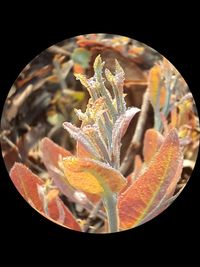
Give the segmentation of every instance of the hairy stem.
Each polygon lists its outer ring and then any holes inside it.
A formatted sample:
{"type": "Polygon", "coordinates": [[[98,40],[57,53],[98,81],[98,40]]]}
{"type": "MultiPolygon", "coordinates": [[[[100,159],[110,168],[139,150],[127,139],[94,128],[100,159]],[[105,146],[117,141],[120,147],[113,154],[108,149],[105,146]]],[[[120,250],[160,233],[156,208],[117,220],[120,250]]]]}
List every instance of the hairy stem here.
{"type": "Polygon", "coordinates": [[[107,194],[103,197],[103,202],[105,207],[108,219],[109,231],[109,233],[117,232],[118,230],[118,222],[117,205],[117,199],[115,195],[111,192],[107,194]]]}

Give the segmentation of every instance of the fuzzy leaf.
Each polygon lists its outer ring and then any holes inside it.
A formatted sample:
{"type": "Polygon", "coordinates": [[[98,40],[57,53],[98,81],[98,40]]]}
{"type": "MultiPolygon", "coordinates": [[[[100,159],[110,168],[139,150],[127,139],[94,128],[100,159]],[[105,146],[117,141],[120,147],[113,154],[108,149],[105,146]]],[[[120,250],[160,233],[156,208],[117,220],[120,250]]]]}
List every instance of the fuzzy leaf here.
{"type": "Polygon", "coordinates": [[[55,143],[51,140],[49,138],[45,137],[46,138],[43,138],[40,144],[40,148],[42,159],[43,162],[50,176],[53,180],[55,184],[60,190],[62,193],[71,199],[73,199],[73,195],[74,191],[70,189],[70,188],[65,182],[63,179],[61,171],[59,167],[59,160],[63,157],[71,156],[72,154],[71,153],[55,143]]]}
{"type": "Polygon", "coordinates": [[[161,70],[159,65],[155,65],[150,71],[149,76],[149,86],[150,100],[152,105],[155,111],[156,110],[157,110],[159,104],[160,94],[161,76],[161,70]]]}
{"type": "Polygon", "coordinates": [[[76,149],[77,153],[77,157],[87,158],[91,158],[94,159],[94,156],[89,152],[84,147],[80,142],[77,142],[76,149]]]}
{"type": "Polygon", "coordinates": [[[148,213],[140,223],[141,224],[145,223],[150,220],[152,219],[164,211],[178,196],[182,191],[184,187],[177,193],[173,196],[175,190],[177,185],[177,183],[180,178],[181,173],[182,169],[182,161],[180,161],[180,163],[177,169],[177,170],[176,174],[169,187],[166,193],[159,203],[158,204],[152,211],[148,213]]]}
{"type": "Polygon", "coordinates": [[[153,129],[148,129],[145,133],[143,149],[143,154],[145,163],[147,163],[151,160],[162,144],[164,139],[164,138],[157,130],[153,129]]]}
{"type": "Polygon", "coordinates": [[[145,216],[154,209],[165,195],[175,176],[177,177],[181,175],[182,168],[178,168],[180,163],[182,159],[179,140],[176,130],[172,129],[167,136],[159,150],[155,155],[145,172],[133,182],[133,183],[124,193],[119,196],[118,207],[119,208],[120,226],[123,230],[138,225],[145,216]],[[179,173],[177,173],[177,168],[179,169],[179,173]]]}
{"type": "Polygon", "coordinates": [[[64,122],[63,125],[64,129],[66,129],[72,137],[82,145],[86,151],[87,151],[91,154],[96,158],[100,158],[100,156],[96,150],[94,146],[87,136],[86,136],[82,130],[68,122],[64,122]]]}
{"type": "Polygon", "coordinates": [[[74,75],[78,81],[79,79],[81,83],[84,87],[86,87],[93,101],[97,100],[100,96],[99,92],[96,89],[95,91],[96,85],[96,84],[93,78],[93,77],[89,79],[87,79],[85,75],[79,73],[75,73],[74,75]]]}
{"type": "Polygon", "coordinates": [[[29,170],[26,166],[20,163],[15,163],[10,172],[10,176],[12,181],[19,192],[24,198],[24,199],[28,201],[28,203],[36,209],[41,212],[43,211],[43,204],[38,193],[38,185],[43,185],[43,181],[36,175],[29,170]]]}
{"type": "Polygon", "coordinates": [[[106,107],[107,108],[111,119],[116,120],[117,114],[117,112],[112,102],[111,94],[110,93],[107,88],[106,88],[104,84],[104,80],[102,76],[103,67],[105,62],[102,62],[100,55],[98,55],[95,60],[94,63],[94,69],[95,73],[94,78],[96,83],[96,87],[102,97],[105,97],[106,107]]]}
{"type": "MultiPolygon", "coordinates": [[[[45,195],[45,185],[43,181],[29,169],[24,165],[20,163],[16,163],[13,167],[10,172],[10,176],[13,182],[17,189],[24,198],[29,204],[44,216],[53,221],[60,224],[65,226],[68,228],[76,230],[81,231],[80,227],[71,213],[68,209],[62,202],[56,194],[51,194],[51,191],[45,195]],[[45,204],[45,199],[47,202],[47,206],[48,214],[46,213],[45,204]],[[42,191],[43,197],[40,196],[42,191]],[[51,197],[48,196],[51,195],[51,197]]],[[[56,190],[51,190],[54,191],[56,190]]]]}
{"type": "Polygon", "coordinates": [[[130,108],[123,114],[117,119],[113,128],[112,137],[112,162],[115,162],[115,166],[118,168],[119,166],[120,156],[121,140],[125,133],[133,117],[136,113],[140,111],[141,110],[135,107],[131,107],[133,108],[130,108]]]}
{"type": "Polygon", "coordinates": [[[106,164],[87,158],[68,157],[63,159],[64,171],[67,179],[72,186],[82,191],[94,194],[98,194],[100,195],[105,192],[109,187],[112,192],[118,192],[125,186],[126,182],[125,178],[117,171],[106,164]]]}
{"type": "Polygon", "coordinates": [[[81,231],[81,229],[79,225],[75,219],[72,214],[69,210],[58,197],[57,197],[48,203],[48,214],[51,219],[57,223],[68,228],[73,229],[71,230],[81,231]]]}
{"type": "Polygon", "coordinates": [[[116,102],[117,106],[117,110],[119,114],[120,114],[124,113],[126,109],[126,105],[123,94],[124,76],[124,72],[116,59],[115,64],[115,75],[111,75],[113,74],[107,69],[105,70],[105,74],[107,79],[111,85],[112,87],[116,102]]]}
{"type": "Polygon", "coordinates": [[[133,180],[137,178],[142,168],[143,163],[141,158],[140,155],[136,155],[135,157],[134,166],[134,170],[132,176],[131,174],[132,180],[133,180]]]}

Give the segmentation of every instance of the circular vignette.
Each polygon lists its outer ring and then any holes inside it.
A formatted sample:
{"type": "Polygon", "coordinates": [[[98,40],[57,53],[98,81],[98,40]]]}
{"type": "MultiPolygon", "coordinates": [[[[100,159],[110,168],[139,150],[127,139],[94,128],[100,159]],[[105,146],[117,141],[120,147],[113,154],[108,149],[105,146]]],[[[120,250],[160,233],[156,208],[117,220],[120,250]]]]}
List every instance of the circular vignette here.
{"type": "Polygon", "coordinates": [[[12,181],[19,192],[30,205],[41,214],[56,223],[72,230],[91,233],[111,233],[131,229],[144,223],[155,217],[168,207],[178,196],[184,188],[192,173],[197,157],[199,146],[199,119],[194,99],[183,77],[169,61],[155,50],[144,44],[128,37],[109,34],[87,34],[68,39],[48,48],[29,63],[20,74],[11,88],[5,102],[1,119],[1,143],[3,159],[12,181]]]}

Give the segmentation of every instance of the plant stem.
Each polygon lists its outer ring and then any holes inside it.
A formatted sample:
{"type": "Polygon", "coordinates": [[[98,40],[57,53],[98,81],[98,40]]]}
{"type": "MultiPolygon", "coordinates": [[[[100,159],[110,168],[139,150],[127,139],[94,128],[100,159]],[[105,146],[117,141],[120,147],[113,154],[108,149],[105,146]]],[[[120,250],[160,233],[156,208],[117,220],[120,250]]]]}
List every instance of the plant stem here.
{"type": "Polygon", "coordinates": [[[111,192],[110,192],[103,197],[103,202],[106,209],[108,220],[109,229],[109,233],[117,232],[118,230],[118,221],[117,206],[117,199],[115,195],[111,192]]]}

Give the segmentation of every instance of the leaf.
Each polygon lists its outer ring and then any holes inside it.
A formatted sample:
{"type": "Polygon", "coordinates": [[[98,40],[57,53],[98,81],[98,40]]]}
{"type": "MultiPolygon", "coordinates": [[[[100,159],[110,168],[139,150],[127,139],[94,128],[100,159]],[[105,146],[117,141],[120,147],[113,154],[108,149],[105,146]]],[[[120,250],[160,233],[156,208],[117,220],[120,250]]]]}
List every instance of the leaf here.
{"type": "Polygon", "coordinates": [[[141,158],[140,155],[136,155],[135,157],[134,166],[134,170],[132,175],[131,176],[132,180],[136,179],[138,176],[142,168],[143,163],[141,158]]]}
{"type": "Polygon", "coordinates": [[[76,48],[71,55],[72,60],[77,64],[81,65],[83,68],[87,68],[89,67],[89,63],[91,56],[91,52],[88,50],[84,48],[76,48]]]}
{"type": "Polygon", "coordinates": [[[59,146],[51,140],[49,138],[45,137],[46,138],[43,138],[40,144],[40,148],[42,159],[43,162],[50,176],[53,180],[55,184],[60,191],[71,200],[74,200],[74,190],[69,187],[63,179],[64,174],[61,171],[59,166],[59,162],[63,157],[67,157],[72,155],[71,153],[60,146],[59,146]]]}
{"type": "Polygon", "coordinates": [[[131,121],[131,120],[136,113],[140,111],[141,110],[135,107],[131,107],[133,108],[130,108],[123,114],[118,118],[114,125],[112,133],[112,162],[114,162],[117,169],[119,167],[121,142],[121,140],[125,133],[131,121]]]}
{"type": "Polygon", "coordinates": [[[42,160],[48,170],[50,165],[59,168],[59,166],[58,161],[60,160],[60,156],[65,157],[71,156],[72,155],[71,152],[58,145],[50,139],[46,137],[41,140],[40,148],[42,155],[42,160]]]}
{"type": "Polygon", "coordinates": [[[93,155],[89,152],[84,147],[80,142],[77,142],[76,149],[77,153],[77,157],[87,158],[91,158],[95,159],[93,155]]]}
{"type": "Polygon", "coordinates": [[[64,171],[66,178],[73,187],[85,192],[102,195],[109,187],[112,192],[118,192],[126,185],[126,181],[124,177],[119,172],[112,168],[108,165],[95,160],[84,158],[71,157],[63,158],[64,171]]]}
{"type": "Polygon", "coordinates": [[[58,197],[57,197],[48,203],[48,211],[49,217],[55,221],[63,226],[65,226],[68,228],[73,229],[71,230],[81,231],[81,229],[79,225],[75,219],[72,214],[69,210],[58,197]]]}
{"type": "Polygon", "coordinates": [[[107,79],[111,85],[113,90],[113,91],[117,106],[117,110],[119,114],[121,114],[125,112],[126,108],[126,103],[124,99],[123,93],[124,77],[124,72],[122,68],[119,64],[117,60],[115,62],[115,75],[111,75],[113,74],[107,69],[105,70],[105,74],[107,79]]]}
{"type": "Polygon", "coordinates": [[[166,103],[167,91],[165,87],[163,86],[162,85],[160,92],[160,104],[159,105],[161,108],[164,107],[165,103],[166,103]]]}
{"type": "Polygon", "coordinates": [[[29,204],[44,216],[53,221],[74,230],[81,231],[80,227],[71,213],[68,209],[62,202],[56,194],[51,194],[51,190],[47,193],[49,194],[45,194],[45,185],[43,181],[29,169],[24,165],[20,163],[16,163],[13,167],[10,172],[10,176],[14,184],[19,192],[29,204]],[[45,209],[45,200],[47,201],[48,209],[48,214],[46,214],[45,209]],[[42,191],[43,197],[40,196],[42,191]],[[51,195],[50,199],[48,195],[51,195]],[[39,190],[40,187],[40,192],[39,190]]]}
{"type": "Polygon", "coordinates": [[[172,110],[170,116],[171,114],[171,127],[175,127],[173,128],[177,127],[178,121],[178,116],[177,109],[175,106],[172,110]]]}
{"type": "Polygon", "coordinates": [[[36,175],[29,170],[26,166],[20,163],[15,163],[10,172],[10,176],[12,181],[19,192],[24,198],[32,206],[37,210],[41,212],[43,211],[43,204],[38,193],[38,185],[43,185],[43,181],[36,175]]]}
{"type": "Polygon", "coordinates": [[[152,105],[155,111],[156,110],[159,108],[158,105],[159,104],[158,100],[160,99],[160,95],[161,75],[161,69],[159,65],[155,65],[150,71],[149,76],[149,88],[150,100],[152,105]]]}
{"type": "Polygon", "coordinates": [[[99,55],[98,55],[95,60],[93,65],[95,74],[94,76],[95,84],[96,82],[96,87],[99,92],[101,96],[105,98],[106,107],[108,110],[110,118],[115,121],[117,116],[117,112],[112,102],[112,98],[110,93],[104,84],[104,80],[102,76],[103,69],[105,62],[102,62],[101,56],[99,55]]]}
{"type": "Polygon", "coordinates": [[[146,163],[150,162],[153,157],[160,147],[162,145],[164,138],[157,130],[153,129],[148,129],[145,133],[144,139],[143,152],[144,159],[145,163],[146,163]]]}
{"type": "Polygon", "coordinates": [[[81,192],[77,191],[75,191],[73,187],[68,183],[67,182],[65,178],[64,173],[60,170],[58,162],[64,157],[73,156],[70,152],[59,146],[51,140],[50,139],[45,137],[41,142],[40,147],[40,149],[42,153],[42,160],[46,167],[50,176],[53,180],[55,184],[64,195],[67,196],[70,201],[77,203],[83,206],[85,209],[90,210],[92,207],[92,203],[90,203],[90,201],[95,202],[98,200],[96,196],[95,197],[90,195],[91,194],[85,194],[81,192]]]}
{"type": "Polygon", "coordinates": [[[165,195],[164,196],[155,208],[149,213],[148,213],[140,223],[140,225],[152,219],[164,211],[178,196],[182,191],[184,187],[177,193],[173,196],[175,190],[177,185],[178,180],[180,179],[180,175],[182,170],[182,161],[180,161],[180,163],[177,169],[176,174],[169,187],[165,195]]]}
{"type": "Polygon", "coordinates": [[[64,122],[63,125],[64,129],[66,129],[72,137],[82,145],[86,151],[87,151],[91,154],[96,158],[100,158],[100,156],[96,150],[94,146],[87,136],[84,134],[82,130],[68,122],[64,122]]]}
{"type": "Polygon", "coordinates": [[[179,140],[176,130],[172,129],[164,141],[158,152],[157,152],[144,173],[134,181],[132,185],[122,194],[119,197],[118,205],[120,221],[120,226],[123,230],[138,225],[144,217],[156,207],[166,193],[174,178],[180,176],[182,168],[178,168],[181,160],[182,160],[181,151],[179,140]]]}

